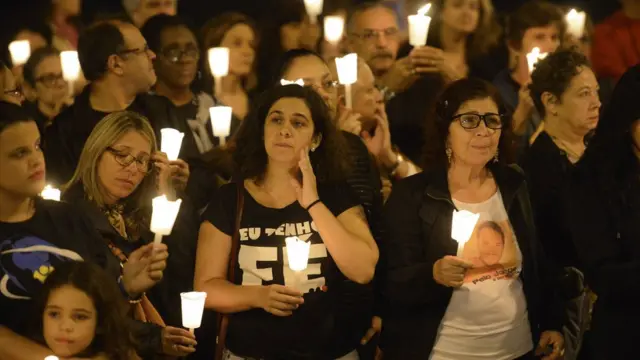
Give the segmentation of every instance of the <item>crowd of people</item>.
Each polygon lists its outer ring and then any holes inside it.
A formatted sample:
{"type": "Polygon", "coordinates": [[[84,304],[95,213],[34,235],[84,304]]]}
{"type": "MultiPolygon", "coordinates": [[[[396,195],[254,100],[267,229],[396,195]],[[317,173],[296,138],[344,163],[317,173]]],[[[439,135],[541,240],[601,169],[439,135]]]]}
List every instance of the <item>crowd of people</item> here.
{"type": "Polygon", "coordinates": [[[40,20],[19,21],[1,38],[0,91],[0,360],[64,359],[369,360],[589,360],[634,359],[640,335],[632,326],[640,317],[634,298],[640,294],[640,102],[640,0],[620,0],[623,9],[595,26],[587,15],[581,38],[568,29],[566,17],[570,9],[544,0],[528,0],[509,15],[495,13],[491,0],[433,0],[429,12],[432,20],[425,46],[409,46],[404,10],[393,1],[327,2],[319,19],[309,15],[302,0],[280,0],[267,25],[237,11],[215,14],[199,29],[177,13],[177,0],[122,0],[124,13],[80,25],[81,0],[49,0],[40,20]],[[182,201],[174,225],[159,243],[152,229],[153,197],[182,201]],[[181,292],[206,292],[202,325],[195,330],[182,328],[181,292]],[[340,84],[336,57],[357,53],[357,79],[349,88],[340,84]],[[185,134],[177,159],[161,151],[162,129],[175,129],[185,134]],[[213,75],[206,52],[213,47],[229,48],[227,76],[213,75]],[[294,236],[309,247],[308,265],[295,270],[286,243],[294,236]],[[229,136],[216,136],[210,107],[231,106],[229,136]],[[342,15],[345,30],[339,43],[324,40],[322,18],[342,15]],[[77,50],[82,76],[71,82],[63,73],[61,51],[77,50]],[[9,42],[28,40],[30,57],[18,65],[9,55],[9,42]],[[61,200],[43,199],[45,185],[61,190],[61,200]],[[533,48],[547,54],[533,65],[528,58],[533,48]]]}

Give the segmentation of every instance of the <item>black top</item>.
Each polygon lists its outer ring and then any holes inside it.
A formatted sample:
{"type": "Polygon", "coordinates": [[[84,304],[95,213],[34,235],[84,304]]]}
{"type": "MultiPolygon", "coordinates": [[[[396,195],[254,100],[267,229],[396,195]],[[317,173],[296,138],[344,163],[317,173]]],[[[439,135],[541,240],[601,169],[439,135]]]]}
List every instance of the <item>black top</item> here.
{"type": "Polygon", "coordinates": [[[563,195],[570,173],[574,167],[563,150],[559,149],[552,139],[546,132],[542,132],[526,153],[522,162],[522,166],[527,176],[536,225],[538,232],[538,237],[550,259],[563,266],[571,266],[580,268],[575,250],[565,218],[563,195]]]}
{"type": "MultiPolygon", "coordinates": [[[[340,286],[343,278],[327,250],[309,213],[302,208],[297,201],[281,209],[268,208],[260,204],[243,188],[245,198],[243,216],[240,225],[240,245],[234,283],[240,285],[267,285],[276,284],[294,286],[294,275],[285,261],[285,237],[296,236],[311,243],[308,268],[303,272],[300,287],[305,293],[304,297],[305,303],[289,317],[278,317],[270,314],[261,309],[255,309],[233,314],[230,319],[226,346],[234,353],[243,356],[277,359],[317,359],[321,353],[323,358],[336,358],[344,355],[358,346],[359,337],[337,349],[335,344],[341,344],[351,325],[340,316],[347,316],[336,312],[342,305],[340,294],[340,286]]],[[[234,233],[237,195],[237,184],[231,183],[221,187],[217,197],[210,204],[203,218],[230,237],[234,233]]],[[[320,198],[330,211],[336,216],[357,205],[345,185],[318,185],[320,198]]]]}
{"type": "MultiPolygon", "coordinates": [[[[27,336],[29,331],[28,325],[33,316],[42,316],[42,314],[33,314],[31,298],[39,292],[43,283],[50,272],[64,261],[92,261],[105,268],[108,249],[86,217],[68,204],[44,200],[36,200],[36,208],[34,216],[28,220],[16,223],[8,223],[0,222],[0,323],[19,334],[27,336]]],[[[119,274],[119,268],[111,269],[115,280],[119,274]]]]}
{"type": "MultiPolygon", "coordinates": [[[[435,262],[447,255],[456,256],[458,244],[451,236],[452,212],[455,208],[448,188],[446,170],[434,170],[418,174],[402,180],[394,185],[394,189],[385,206],[385,222],[388,234],[386,251],[388,272],[385,290],[391,308],[385,313],[383,335],[383,349],[386,359],[422,359],[428,357],[433,347],[439,327],[447,308],[453,290],[435,282],[432,269],[435,262]]],[[[563,321],[562,306],[555,306],[552,284],[557,274],[547,267],[541,247],[538,243],[524,175],[519,169],[493,164],[490,168],[498,187],[522,254],[522,271],[521,275],[534,344],[536,344],[541,332],[547,330],[560,330],[563,321]]]]}
{"type": "Polygon", "coordinates": [[[631,359],[637,357],[637,345],[640,341],[640,332],[634,330],[622,331],[620,329],[632,329],[640,320],[640,311],[637,300],[640,296],[640,226],[640,185],[637,171],[627,183],[617,188],[603,188],[600,181],[596,179],[593,172],[585,171],[572,173],[567,193],[567,209],[566,218],[579,258],[583,265],[587,282],[598,297],[594,307],[592,321],[590,329],[589,354],[593,359],[631,359]],[[618,194],[620,198],[613,198],[614,194],[618,194]]]}

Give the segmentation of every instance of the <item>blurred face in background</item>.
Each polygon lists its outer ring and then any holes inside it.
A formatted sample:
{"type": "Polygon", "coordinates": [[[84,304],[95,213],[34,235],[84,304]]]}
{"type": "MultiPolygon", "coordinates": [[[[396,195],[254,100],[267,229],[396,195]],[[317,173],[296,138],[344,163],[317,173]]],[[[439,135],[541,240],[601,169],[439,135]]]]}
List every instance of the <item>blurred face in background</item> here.
{"type": "Polygon", "coordinates": [[[137,27],[142,27],[147,20],[152,17],[159,14],[176,15],[177,11],[177,0],[138,0],[139,4],[137,8],[130,14],[134,22],[137,27]]]}
{"type": "Polygon", "coordinates": [[[248,25],[243,23],[239,23],[230,28],[225,34],[219,46],[229,48],[230,55],[229,64],[229,71],[230,73],[240,77],[244,77],[250,74],[253,68],[255,58],[256,36],[252,28],[248,25]]]}
{"type": "Polygon", "coordinates": [[[81,0],[53,0],[52,2],[59,12],[68,16],[75,16],[80,14],[81,10],[81,0]]]}
{"type": "Polygon", "coordinates": [[[136,89],[137,93],[142,93],[150,90],[156,81],[156,76],[153,64],[156,55],[149,48],[143,36],[137,28],[129,24],[121,24],[119,28],[124,38],[126,49],[122,52],[120,56],[124,61],[124,65],[122,69],[122,76],[126,78],[132,86],[136,89]]]}
{"type": "Polygon", "coordinates": [[[521,53],[525,54],[530,52],[535,47],[540,48],[540,53],[551,53],[556,51],[561,44],[560,31],[555,24],[551,24],[544,27],[533,27],[526,30],[523,37],[522,42],[521,53]]]}
{"type": "Polygon", "coordinates": [[[0,84],[2,87],[2,91],[0,94],[0,100],[16,104],[17,105],[21,105],[24,100],[24,97],[22,91],[15,78],[11,70],[6,67],[0,67],[0,84]]]}
{"type": "Polygon", "coordinates": [[[395,61],[397,56],[400,44],[399,30],[395,14],[389,9],[382,7],[376,7],[358,14],[352,21],[352,27],[349,34],[349,43],[352,51],[357,53],[359,57],[363,58],[367,63],[376,76],[382,75],[391,68],[395,61]]]}
{"type": "MultiPolygon", "coordinates": [[[[383,116],[385,111],[382,93],[375,87],[375,78],[370,68],[362,59],[358,59],[358,77],[356,82],[351,86],[352,96],[352,110],[361,115],[361,120],[364,125],[371,125],[375,126],[376,120],[375,116],[383,116]]],[[[335,60],[329,64],[333,78],[338,78],[335,60]]]]}
{"type": "Polygon", "coordinates": [[[287,51],[295,49],[300,48],[301,39],[302,33],[302,22],[291,22],[285,24],[280,27],[280,41],[283,51],[287,51]]]}
{"type": "Polygon", "coordinates": [[[181,26],[164,29],[161,34],[161,50],[154,63],[156,68],[159,80],[172,88],[181,89],[189,87],[196,77],[200,55],[199,48],[194,34],[186,27],[181,26]]]}
{"type": "Polygon", "coordinates": [[[302,78],[306,86],[310,86],[324,99],[330,109],[334,118],[337,110],[338,99],[337,82],[332,75],[330,70],[324,62],[315,56],[304,56],[297,58],[292,62],[287,70],[283,75],[284,80],[295,81],[302,78]]]}
{"type": "Polygon", "coordinates": [[[35,83],[32,90],[34,91],[37,101],[47,104],[52,106],[61,102],[67,97],[68,91],[68,86],[63,77],[60,57],[56,55],[52,55],[44,58],[34,69],[34,77],[35,83]]]}
{"type": "Polygon", "coordinates": [[[458,33],[462,33],[468,35],[473,33],[477,28],[479,23],[481,7],[481,0],[445,0],[440,16],[442,21],[442,25],[458,33]]]}
{"type": "Polygon", "coordinates": [[[0,134],[0,190],[7,193],[27,197],[32,197],[36,196],[44,189],[45,183],[45,166],[44,157],[40,147],[40,135],[38,127],[34,121],[26,121],[13,124],[4,129],[0,134]]]}

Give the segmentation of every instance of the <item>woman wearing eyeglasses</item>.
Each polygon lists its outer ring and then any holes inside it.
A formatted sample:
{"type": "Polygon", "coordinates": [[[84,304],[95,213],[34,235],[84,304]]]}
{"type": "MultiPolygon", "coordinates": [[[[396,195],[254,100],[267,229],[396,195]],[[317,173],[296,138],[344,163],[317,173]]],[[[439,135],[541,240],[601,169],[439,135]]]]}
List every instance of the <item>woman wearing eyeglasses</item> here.
{"type": "Polygon", "coordinates": [[[383,339],[385,359],[485,359],[497,360],[534,359],[534,352],[543,353],[546,360],[559,359],[563,350],[562,319],[556,317],[546,265],[537,240],[524,176],[519,169],[508,166],[512,155],[509,150],[510,120],[505,114],[505,107],[495,88],[484,80],[464,79],[452,83],[438,99],[435,116],[431,119],[425,156],[424,172],[396,183],[385,207],[385,220],[387,228],[387,244],[383,249],[387,262],[386,296],[390,301],[384,320],[383,339]],[[452,236],[453,210],[472,212],[480,216],[463,238],[452,236]],[[467,243],[460,248],[456,240],[467,243]]]}
{"type": "Polygon", "coordinates": [[[22,91],[10,69],[7,67],[5,63],[0,60],[0,84],[2,88],[0,94],[0,100],[18,105],[21,105],[24,100],[24,97],[22,91]]]}
{"type": "Polygon", "coordinates": [[[25,89],[31,101],[25,105],[31,112],[39,126],[42,129],[51,124],[52,120],[65,108],[73,102],[73,98],[70,96],[68,84],[63,78],[62,69],[59,52],[53,48],[42,48],[33,52],[25,65],[23,70],[25,89]]]}
{"type": "MultiPolygon", "coordinates": [[[[135,250],[151,242],[153,235],[150,231],[151,201],[157,194],[165,194],[169,199],[173,199],[184,190],[186,179],[181,177],[177,167],[188,168],[182,160],[169,162],[164,154],[157,151],[157,145],[153,129],[145,118],[134,112],[123,111],[109,114],[98,123],[87,140],[74,175],[71,180],[64,188],[64,200],[75,204],[89,216],[93,225],[107,243],[113,256],[122,264],[126,263],[130,254],[135,250]]],[[[158,353],[175,356],[184,356],[195,351],[191,346],[196,344],[193,335],[186,331],[166,325],[180,326],[181,322],[176,309],[180,308],[179,292],[190,290],[189,282],[172,276],[179,272],[193,274],[198,224],[188,200],[183,197],[183,202],[171,235],[163,239],[172,254],[172,262],[167,261],[166,280],[150,290],[148,296],[130,300],[136,319],[154,323],[162,328],[162,347],[157,349],[158,353]]]]}

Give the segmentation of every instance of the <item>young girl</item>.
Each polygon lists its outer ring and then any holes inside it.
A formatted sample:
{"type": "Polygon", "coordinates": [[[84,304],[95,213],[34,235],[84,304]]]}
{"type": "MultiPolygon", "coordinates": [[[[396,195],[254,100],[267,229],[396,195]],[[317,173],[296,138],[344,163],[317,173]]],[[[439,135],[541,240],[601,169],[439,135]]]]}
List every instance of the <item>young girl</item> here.
{"type": "Polygon", "coordinates": [[[94,263],[70,261],[58,266],[48,277],[35,303],[38,317],[34,334],[41,334],[37,338],[51,349],[54,355],[65,358],[74,357],[91,358],[99,354],[111,360],[125,360],[132,359],[133,349],[131,335],[126,323],[126,307],[115,281],[94,263]]]}

